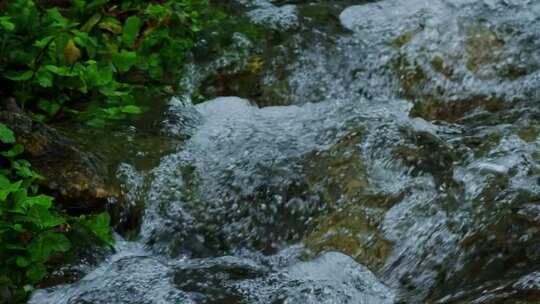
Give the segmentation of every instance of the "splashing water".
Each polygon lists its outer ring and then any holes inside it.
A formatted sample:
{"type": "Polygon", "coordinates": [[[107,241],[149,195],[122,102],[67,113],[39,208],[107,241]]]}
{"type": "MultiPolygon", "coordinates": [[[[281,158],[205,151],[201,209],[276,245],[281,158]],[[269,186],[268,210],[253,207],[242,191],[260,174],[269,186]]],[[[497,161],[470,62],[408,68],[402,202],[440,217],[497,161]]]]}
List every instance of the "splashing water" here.
{"type": "Polygon", "coordinates": [[[319,3],[277,5],[260,0],[246,13],[255,20],[295,37],[293,46],[302,45],[302,35],[308,35],[313,43],[301,51],[286,71],[294,105],[259,108],[243,98],[223,97],[194,106],[182,97],[172,100],[163,124],[165,134],[188,139],[146,176],[125,164],[119,169],[132,195],[142,196],[147,206],[139,240],[127,243],[119,238],[116,252],[78,282],[36,291],[29,303],[357,303],[366,304],[405,303],[537,303],[540,298],[540,51],[540,2],[523,0],[433,0],[384,0],[341,7],[339,32],[327,32],[325,21],[308,20],[304,12],[319,3]]]}

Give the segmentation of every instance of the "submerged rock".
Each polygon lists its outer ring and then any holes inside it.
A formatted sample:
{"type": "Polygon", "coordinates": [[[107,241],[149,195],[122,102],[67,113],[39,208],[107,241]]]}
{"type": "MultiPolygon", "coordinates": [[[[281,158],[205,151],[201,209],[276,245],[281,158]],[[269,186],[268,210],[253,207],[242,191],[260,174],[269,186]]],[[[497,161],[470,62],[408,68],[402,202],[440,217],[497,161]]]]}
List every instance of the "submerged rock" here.
{"type": "Polygon", "coordinates": [[[367,268],[357,263],[351,258],[341,253],[335,252],[328,252],[311,261],[295,263],[264,279],[247,284],[241,285],[250,288],[251,292],[250,303],[270,303],[283,304],[294,303],[317,304],[389,304],[394,303],[395,295],[391,289],[379,281],[375,275],[367,268]]]}
{"type": "Polygon", "coordinates": [[[385,238],[383,233],[379,229],[382,219],[383,212],[379,210],[366,210],[359,207],[348,207],[334,213],[326,217],[322,217],[318,219],[319,223],[316,229],[307,236],[304,241],[307,247],[314,253],[318,253],[328,251],[338,251],[348,255],[357,261],[367,266],[374,271],[377,271],[386,261],[392,249],[392,243],[385,238]]]}

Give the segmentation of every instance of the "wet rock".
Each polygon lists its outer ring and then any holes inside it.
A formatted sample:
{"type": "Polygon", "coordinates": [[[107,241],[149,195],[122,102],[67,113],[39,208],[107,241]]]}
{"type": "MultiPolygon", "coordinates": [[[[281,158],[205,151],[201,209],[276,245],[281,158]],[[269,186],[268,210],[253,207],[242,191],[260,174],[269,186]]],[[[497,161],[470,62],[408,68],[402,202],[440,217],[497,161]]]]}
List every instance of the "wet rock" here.
{"type": "Polygon", "coordinates": [[[328,251],[338,251],[346,254],[364,265],[368,266],[371,270],[376,271],[384,264],[392,249],[392,242],[385,239],[384,235],[379,229],[380,224],[384,213],[380,210],[367,210],[357,206],[350,206],[334,213],[329,216],[320,217],[318,226],[304,240],[305,245],[314,253],[318,253],[328,251]]]}
{"type": "Polygon", "coordinates": [[[247,286],[251,292],[250,303],[269,303],[284,304],[291,303],[324,304],[340,303],[347,304],[387,304],[394,303],[395,295],[393,291],[378,280],[376,276],[367,268],[357,263],[351,258],[341,253],[335,252],[328,252],[311,261],[297,263],[285,268],[274,275],[259,281],[252,282],[241,286],[247,286]]]}
{"type": "Polygon", "coordinates": [[[179,262],[175,268],[174,282],[182,291],[189,292],[193,299],[198,303],[212,304],[225,303],[243,303],[245,296],[238,287],[238,282],[254,279],[265,275],[266,269],[251,260],[228,256],[218,258],[196,260],[186,262],[179,262]]]}
{"type": "Polygon", "coordinates": [[[288,30],[299,26],[296,5],[285,4],[287,5],[277,6],[270,1],[266,0],[248,1],[242,0],[241,3],[249,4],[255,8],[247,13],[253,22],[264,24],[278,30],[288,30]]]}
{"type": "Polygon", "coordinates": [[[383,265],[392,248],[391,242],[387,241],[379,228],[385,210],[393,204],[393,198],[368,194],[368,182],[366,168],[357,146],[362,140],[362,130],[357,130],[326,150],[317,152],[306,160],[307,178],[312,192],[320,194],[329,212],[315,218],[315,228],[304,237],[304,243],[311,252],[315,254],[326,251],[338,251],[346,254],[375,271],[383,265]]]}
{"type": "Polygon", "coordinates": [[[166,265],[155,259],[142,256],[128,256],[117,258],[109,264],[107,268],[102,267],[95,270],[73,286],[60,286],[56,288],[46,289],[35,292],[28,303],[43,304],[75,304],[114,303],[137,304],[170,303],[194,303],[187,294],[175,288],[171,283],[172,270],[166,265]]]}
{"type": "Polygon", "coordinates": [[[322,196],[325,202],[330,205],[337,205],[338,200],[345,200],[349,202],[354,202],[366,189],[368,185],[366,170],[364,163],[357,145],[361,142],[362,134],[361,129],[354,132],[350,132],[350,134],[328,149],[315,152],[305,157],[304,166],[308,183],[313,192],[319,192],[322,196]]]}
{"type": "Polygon", "coordinates": [[[39,122],[35,122],[25,115],[11,112],[0,112],[0,121],[10,127],[16,135],[17,143],[21,144],[25,150],[24,156],[32,165],[33,169],[40,173],[45,178],[42,182],[44,189],[54,196],[59,204],[71,214],[85,214],[109,210],[115,217],[117,223],[122,224],[121,219],[138,216],[129,212],[129,205],[122,193],[116,189],[111,188],[106,177],[107,171],[104,162],[96,156],[82,149],[79,144],[56,130],[39,122]]]}
{"type": "Polygon", "coordinates": [[[504,41],[499,38],[495,32],[486,26],[479,25],[477,26],[472,26],[467,29],[467,35],[464,44],[464,49],[468,57],[466,65],[470,71],[477,71],[483,67],[490,64],[492,65],[498,62],[502,53],[504,45],[504,41]]]}
{"type": "Polygon", "coordinates": [[[410,113],[411,117],[421,117],[427,120],[436,120],[450,122],[455,122],[460,120],[470,113],[475,110],[484,110],[493,113],[510,107],[511,106],[500,99],[480,96],[478,97],[474,97],[470,99],[451,101],[429,101],[429,100],[416,103],[410,113]]]}

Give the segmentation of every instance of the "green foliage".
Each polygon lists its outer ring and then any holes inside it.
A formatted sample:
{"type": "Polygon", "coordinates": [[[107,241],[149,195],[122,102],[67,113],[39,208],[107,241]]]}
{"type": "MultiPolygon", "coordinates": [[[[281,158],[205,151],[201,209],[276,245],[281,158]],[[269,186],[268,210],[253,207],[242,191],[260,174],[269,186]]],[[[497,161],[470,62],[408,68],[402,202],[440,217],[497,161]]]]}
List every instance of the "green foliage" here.
{"type": "Polygon", "coordinates": [[[116,1],[95,0],[91,1],[75,0],[69,6],[60,8],[43,6],[48,1],[14,0],[0,12],[0,83],[2,88],[11,88],[3,94],[14,96],[21,107],[33,114],[34,119],[49,120],[69,115],[84,119],[92,126],[102,126],[109,119],[122,119],[142,111],[132,94],[138,85],[168,85],[177,81],[186,54],[193,46],[198,33],[204,25],[200,12],[208,8],[207,0],[174,0],[149,2],[136,0],[116,1]],[[135,81],[133,75],[143,75],[135,81]]]}
{"type": "Polygon", "coordinates": [[[24,160],[16,158],[24,152],[23,146],[15,144],[15,137],[12,131],[0,122],[0,141],[5,149],[0,154],[0,160],[4,165],[0,171],[0,288],[8,287],[16,302],[24,299],[28,291],[32,290],[32,285],[42,280],[47,274],[47,263],[54,256],[61,255],[71,249],[71,243],[68,238],[70,227],[78,225],[91,232],[99,240],[108,245],[114,244],[110,234],[110,217],[106,212],[89,218],[85,216],[73,217],[61,214],[55,207],[53,198],[39,193],[39,187],[34,183],[42,178],[39,174],[32,170],[30,164],[24,160]]]}

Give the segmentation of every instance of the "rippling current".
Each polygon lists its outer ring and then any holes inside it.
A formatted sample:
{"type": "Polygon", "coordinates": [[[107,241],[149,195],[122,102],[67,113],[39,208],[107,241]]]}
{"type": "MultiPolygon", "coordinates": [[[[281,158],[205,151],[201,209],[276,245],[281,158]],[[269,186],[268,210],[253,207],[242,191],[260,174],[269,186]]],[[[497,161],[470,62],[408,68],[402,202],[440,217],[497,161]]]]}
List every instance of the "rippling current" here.
{"type": "MultiPolygon", "coordinates": [[[[349,303],[353,304],[420,303],[540,303],[540,2],[532,0],[429,0],[333,1],[241,1],[250,19],[291,37],[282,47],[291,56],[274,58],[287,62],[288,105],[262,107],[240,97],[222,97],[193,106],[187,95],[172,99],[162,119],[163,130],[169,137],[189,138],[150,172],[140,172],[126,162],[117,169],[129,197],[143,198],[146,208],[138,241],[126,241],[118,237],[116,250],[99,265],[86,267],[81,281],[36,291],[29,302],[37,304],[158,303],[283,303],[349,303]],[[338,10],[333,18],[320,20],[306,12],[329,7],[338,10]]],[[[194,74],[203,73],[204,68],[194,67],[194,74]]],[[[193,77],[186,81],[195,83],[201,79],[193,77]]]]}

